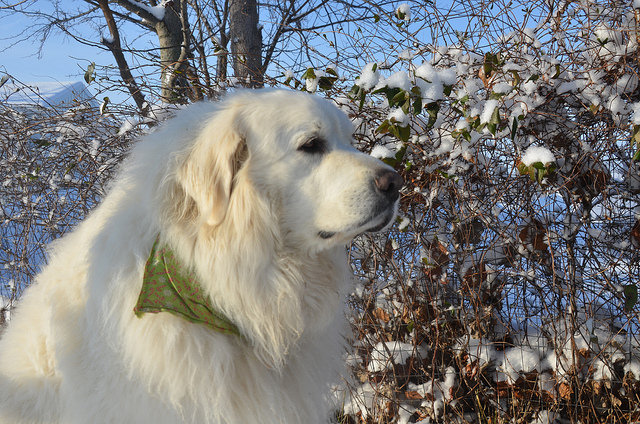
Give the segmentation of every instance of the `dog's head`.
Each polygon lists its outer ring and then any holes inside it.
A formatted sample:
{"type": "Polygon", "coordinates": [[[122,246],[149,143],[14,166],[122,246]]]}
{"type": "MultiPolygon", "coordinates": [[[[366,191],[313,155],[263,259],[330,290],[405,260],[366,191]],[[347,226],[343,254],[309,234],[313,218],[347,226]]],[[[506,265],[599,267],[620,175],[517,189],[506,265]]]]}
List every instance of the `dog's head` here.
{"type": "Polygon", "coordinates": [[[392,221],[396,212],[402,179],[393,169],[378,160],[358,151],[351,146],[353,126],[345,114],[331,103],[314,95],[282,90],[243,91],[225,100],[208,120],[177,174],[180,185],[196,208],[185,208],[196,214],[199,225],[215,227],[239,214],[245,214],[259,203],[268,205],[259,212],[268,215],[278,222],[278,230],[283,241],[302,248],[315,249],[344,244],[359,233],[381,230],[392,221]]]}

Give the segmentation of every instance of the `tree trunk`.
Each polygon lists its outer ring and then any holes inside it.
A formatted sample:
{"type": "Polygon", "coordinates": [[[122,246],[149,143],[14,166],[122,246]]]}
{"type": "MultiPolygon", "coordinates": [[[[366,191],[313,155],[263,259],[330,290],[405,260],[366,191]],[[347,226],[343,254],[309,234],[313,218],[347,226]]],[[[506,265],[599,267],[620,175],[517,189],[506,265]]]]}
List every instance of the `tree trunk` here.
{"type": "Polygon", "coordinates": [[[230,42],[234,73],[240,84],[250,87],[262,87],[264,83],[262,71],[262,38],[261,31],[258,26],[258,15],[257,2],[254,0],[229,0],[229,7],[230,42]]]}
{"type": "Polygon", "coordinates": [[[175,6],[166,6],[164,18],[155,24],[155,30],[159,39],[161,66],[161,95],[164,101],[172,103],[179,102],[183,102],[188,95],[189,85],[186,75],[186,68],[182,65],[187,63],[186,50],[188,46],[188,41],[183,39],[183,27],[179,12],[181,2],[175,2],[175,6]]]}

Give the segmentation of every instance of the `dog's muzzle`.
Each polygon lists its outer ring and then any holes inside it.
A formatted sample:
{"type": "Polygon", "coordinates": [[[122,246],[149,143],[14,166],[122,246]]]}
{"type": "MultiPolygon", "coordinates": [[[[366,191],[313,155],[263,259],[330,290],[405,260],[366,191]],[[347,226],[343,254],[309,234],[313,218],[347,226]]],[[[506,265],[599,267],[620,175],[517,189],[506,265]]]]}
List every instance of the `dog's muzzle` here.
{"type": "Polygon", "coordinates": [[[381,169],[375,175],[373,184],[378,198],[370,219],[368,221],[371,225],[365,232],[377,232],[387,227],[396,214],[397,206],[397,201],[399,197],[399,192],[404,182],[401,176],[393,170],[389,169],[381,169]]]}

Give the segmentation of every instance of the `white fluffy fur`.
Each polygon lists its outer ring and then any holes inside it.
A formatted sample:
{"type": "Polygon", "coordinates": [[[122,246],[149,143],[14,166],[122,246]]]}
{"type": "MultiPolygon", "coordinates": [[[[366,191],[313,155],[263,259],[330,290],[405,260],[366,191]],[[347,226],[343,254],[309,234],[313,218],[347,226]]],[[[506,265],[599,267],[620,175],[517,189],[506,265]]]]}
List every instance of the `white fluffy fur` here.
{"type": "Polygon", "coordinates": [[[378,206],[372,176],[386,165],[349,147],[352,127],[345,115],[328,102],[311,95],[277,90],[243,91],[218,104],[197,103],[137,144],[105,199],[77,229],[52,245],[49,263],[24,295],[0,343],[0,423],[125,423],[316,423],[326,421],[328,386],[340,373],[343,318],[340,297],[348,287],[349,275],[344,246],[354,235],[387,222],[395,211],[372,212],[378,206]],[[224,335],[164,312],[136,317],[132,310],[139,294],[145,262],[157,234],[170,245],[185,265],[194,268],[214,305],[239,327],[244,337],[224,335]],[[321,137],[327,144],[327,153],[308,154],[297,148],[311,137],[321,137]],[[334,237],[318,237],[321,231],[335,233],[334,237]]]}

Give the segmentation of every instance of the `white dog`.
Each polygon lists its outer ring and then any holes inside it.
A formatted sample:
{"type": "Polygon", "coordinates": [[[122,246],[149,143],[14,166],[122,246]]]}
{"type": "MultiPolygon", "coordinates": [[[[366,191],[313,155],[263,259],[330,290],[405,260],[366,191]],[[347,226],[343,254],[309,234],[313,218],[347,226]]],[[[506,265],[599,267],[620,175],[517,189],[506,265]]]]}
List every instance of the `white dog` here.
{"type": "Polygon", "coordinates": [[[349,146],[354,126],[338,108],[316,96],[281,90],[242,91],[217,104],[197,103],[137,144],[102,204],[73,232],[53,244],[49,263],[23,297],[0,343],[0,423],[154,424],[169,423],[318,423],[327,420],[328,387],[340,371],[342,318],[341,295],[347,290],[350,277],[344,245],[357,234],[381,229],[394,219],[401,179],[391,168],[349,146]],[[174,284],[175,292],[155,285],[174,284]]]}

